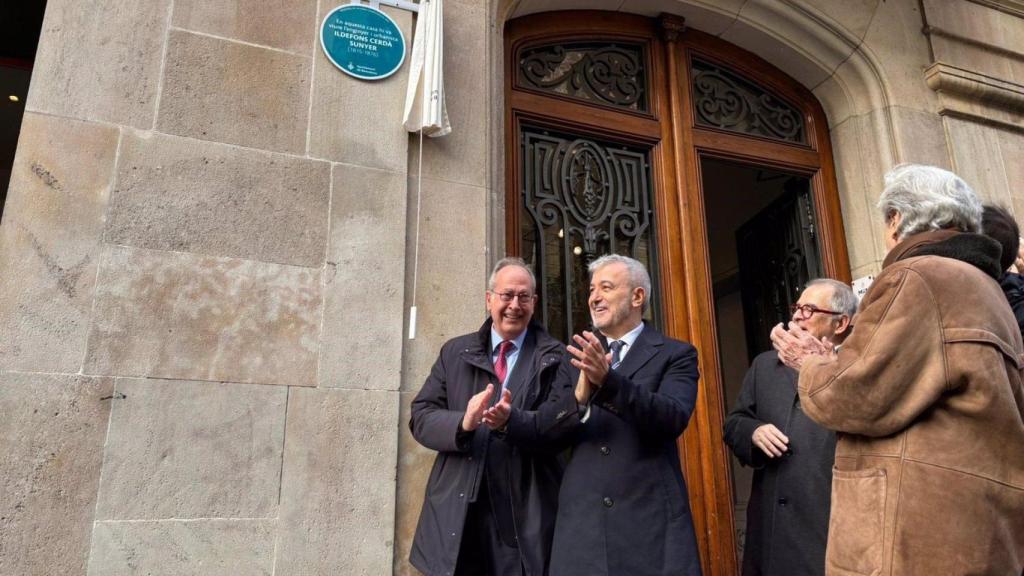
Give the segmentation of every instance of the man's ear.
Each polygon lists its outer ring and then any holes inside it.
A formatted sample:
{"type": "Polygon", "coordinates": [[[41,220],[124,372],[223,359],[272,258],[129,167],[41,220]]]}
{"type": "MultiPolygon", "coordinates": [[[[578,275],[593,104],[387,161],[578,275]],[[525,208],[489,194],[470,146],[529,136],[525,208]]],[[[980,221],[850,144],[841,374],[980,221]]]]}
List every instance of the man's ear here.
{"type": "Polygon", "coordinates": [[[646,299],[646,295],[645,291],[643,287],[636,287],[633,289],[631,302],[634,307],[638,307],[642,308],[643,303],[646,299]]]}
{"type": "Polygon", "coordinates": [[[844,314],[840,316],[838,321],[834,330],[834,334],[838,336],[839,335],[844,334],[848,337],[848,333],[852,328],[851,319],[848,315],[844,314]]]}

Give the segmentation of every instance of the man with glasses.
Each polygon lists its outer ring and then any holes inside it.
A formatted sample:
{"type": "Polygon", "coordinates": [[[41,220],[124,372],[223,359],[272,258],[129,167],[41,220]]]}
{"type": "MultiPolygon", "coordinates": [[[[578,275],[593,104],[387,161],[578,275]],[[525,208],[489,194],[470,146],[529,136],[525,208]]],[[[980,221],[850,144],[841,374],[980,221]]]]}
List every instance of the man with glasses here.
{"type": "Polygon", "coordinates": [[[485,299],[489,317],[478,331],[447,341],[422,388],[412,403],[410,427],[417,442],[438,452],[428,483],[409,561],[418,569],[429,576],[546,576],[563,467],[554,448],[567,422],[576,415],[576,403],[567,363],[563,363],[564,347],[532,321],[536,299],[536,282],[533,273],[520,258],[504,258],[496,264],[490,276],[485,299]]]}
{"type": "MultiPolygon", "coordinates": [[[[725,420],[723,437],[741,464],[755,468],[748,506],[742,575],[747,576],[775,575],[786,576],[824,575],[833,464],[836,441],[835,434],[812,421],[801,411],[797,386],[799,373],[784,364],[775,349],[756,356],[746,375],[738,400],[725,420]]],[[[818,279],[809,283],[792,308],[792,325],[830,348],[840,345],[852,330],[851,320],[856,311],[857,299],[849,285],[830,279],[818,279]]]]}

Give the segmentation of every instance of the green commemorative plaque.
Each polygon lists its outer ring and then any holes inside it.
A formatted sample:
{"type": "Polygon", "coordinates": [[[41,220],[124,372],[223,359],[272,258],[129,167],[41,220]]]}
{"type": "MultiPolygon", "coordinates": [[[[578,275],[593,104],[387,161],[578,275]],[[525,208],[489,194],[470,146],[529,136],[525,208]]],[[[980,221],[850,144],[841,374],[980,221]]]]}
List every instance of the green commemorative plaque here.
{"type": "Polygon", "coordinates": [[[363,5],[352,4],[337,7],[326,16],[321,26],[321,44],[327,58],[344,73],[363,80],[379,80],[389,77],[402,66],[406,53],[406,44],[403,34],[393,19],[382,11],[363,5]]]}

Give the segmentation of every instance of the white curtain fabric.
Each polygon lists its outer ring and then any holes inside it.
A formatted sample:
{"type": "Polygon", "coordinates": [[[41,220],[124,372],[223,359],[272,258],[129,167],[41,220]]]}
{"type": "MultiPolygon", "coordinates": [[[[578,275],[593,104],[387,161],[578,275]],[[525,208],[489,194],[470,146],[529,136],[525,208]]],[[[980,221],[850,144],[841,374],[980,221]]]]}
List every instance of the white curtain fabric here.
{"type": "Polygon", "coordinates": [[[414,37],[408,87],[404,113],[404,126],[407,131],[414,132],[422,131],[423,135],[430,137],[443,136],[451,132],[445,101],[443,78],[443,0],[421,0],[414,37]]]}

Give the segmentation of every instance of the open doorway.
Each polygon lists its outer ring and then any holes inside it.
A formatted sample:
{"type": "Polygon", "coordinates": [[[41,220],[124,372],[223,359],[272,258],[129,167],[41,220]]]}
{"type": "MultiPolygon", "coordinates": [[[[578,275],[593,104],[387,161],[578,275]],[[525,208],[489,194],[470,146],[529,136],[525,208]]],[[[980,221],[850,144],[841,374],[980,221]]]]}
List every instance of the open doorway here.
{"type": "MultiPolygon", "coordinates": [[[[805,282],[821,275],[821,264],[816,236],[810,178],[767,167],[705,157],[700,160],[708,236],[708,252],[712,277],[720,371],[723,385],[725,409],[729,410],[736,402],[746,370],[753,358],[771,347],[769,333],[773,325],[789,319],[789,305],[797,301],[805,282]]],[[[737,544],[741,557],[745,533],[746,513],[753,473],[730,455],[737,544]]]]}
{"type": "Polygon", "coordinates": [[[9,184],[23,116],[46,4],[46,0],[20,0],[0,3],[0,214],[3,209],[9,184]]]}

